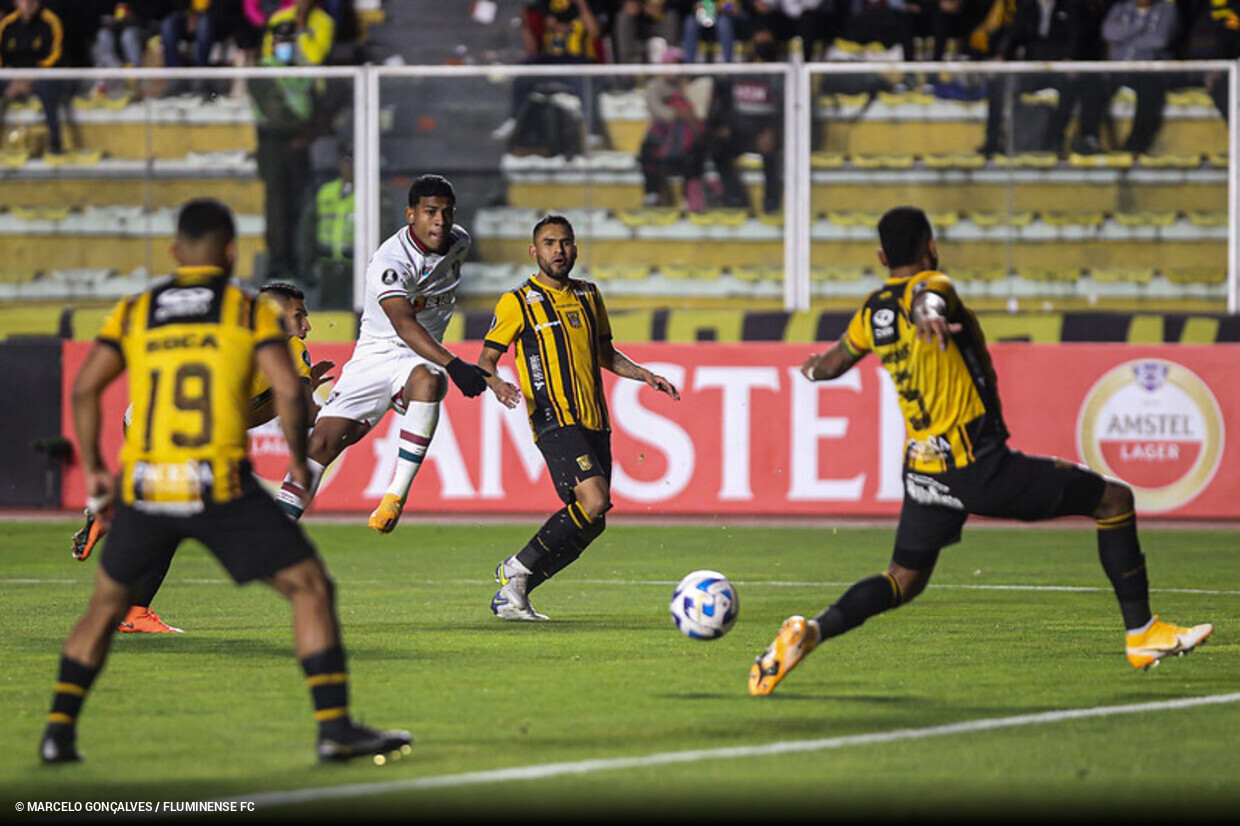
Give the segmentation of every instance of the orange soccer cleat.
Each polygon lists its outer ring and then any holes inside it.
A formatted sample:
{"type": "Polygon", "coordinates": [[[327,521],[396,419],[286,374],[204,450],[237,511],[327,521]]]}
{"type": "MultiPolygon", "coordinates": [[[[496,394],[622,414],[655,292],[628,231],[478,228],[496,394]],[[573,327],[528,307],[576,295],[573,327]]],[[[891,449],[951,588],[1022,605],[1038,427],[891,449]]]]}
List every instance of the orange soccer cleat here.
{"type": "Polygon", "coordinates": [[[182,629],[170,626],[163,621],[160,616],[152,611],[148,607],[132,606],[124,620],[118,623],[117,630],[123,633],[183,633],[182,629]]]}
{"type": "Polygon", "coordinates": [[[383,496],[381,501],[369,518],[369,527],[383,534],[390,533],[396,526],[403,511],[404,501],[393,494],[388,493],[383,496]]]}
{"type": "Polygon", "coordinates": [[[82,528],[75,533],[71,541],[71,550],[75,560],[84,561],[89,557],[101,539],[106,535],[106,531],[102,529],[100,522],[91,511],[86,510],[86,521],[82,528]]]}
{"type": "Polygon", "coordinates": [[[817,622],[795,614],[784,621],[773,643],[756,659],[749,676],[749,692],[755,696],[765,696],[770,694],[778,684],[804,657],[818,646],[821,636],[817,622]]]}
{"type": "Polygon", "coordinates": [[[1157,665],[1162,658],[1170,655],[1181,656],[1193,650],[1207,639],[1213,632],[1213,625],[1203,624],[1188,628],[1182,627],[1160,620],[1156,615],[1147,629],[1139,633],[1126,635],[1126,649],[1127,659],[1134,668],[1145,670],[1157,665]]]}

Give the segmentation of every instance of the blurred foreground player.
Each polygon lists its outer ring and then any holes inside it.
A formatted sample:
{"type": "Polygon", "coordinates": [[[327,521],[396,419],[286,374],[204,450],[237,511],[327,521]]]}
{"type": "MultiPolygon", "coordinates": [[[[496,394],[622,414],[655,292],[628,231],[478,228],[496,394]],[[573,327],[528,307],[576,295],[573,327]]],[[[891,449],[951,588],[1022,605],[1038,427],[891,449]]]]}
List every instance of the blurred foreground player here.
{"type": "MultiPolygon", "coordinates": [[[[325,360],[312,364],[305,340],[311,328],[304,292],[293,283],[285,281],[269,281],[258,291],[274,299],[283,312],[294,368],[302,379],[307,408],[313,417],[318,408],[313,393],[321,384],[330,379],[326,374],[334,366],[333,362],[325,360]]],[[[133,603],[124,619],[116,627],[121,633],[183,633],[181,629],[168,624],[150,607],[166,576],[172,561],[170,556],[164,564],[152,568],[131,588],[133,603]]],[[[262,370],[256,370],[252,378],[248,427],[258,427],[276,418],[271,382],[262,370]]],[[[72,537],[72,555],[80,561],[86,560],[106,534],[103,521],[87,508],[85,525],[72,537]]],[[[133,404],[125,410],[123,425],[127,432],[133,415],[133,404]]]]}
{"type": "Polygon", "coordinates": [[[290,600],[295,650],[311,693],[319,729],[317,753],[325,761],[406,749],[412,740],[406,731],[378,731],[354,724],[349,715],[346,661],[335,608],[334,585],[317,553],[298,525],[288,520],[252,474],[246,451],[250,382],[256,366],[268,375],[289,449],[291,477],[304,482],[308,476],[306,461],[307,418],[301,381],[294,370],[277,305],[229,278],[236,254],[235,229],[231,211],[214,200],[192,200],[181,209],[173,252],[179,265],[173,277],[160,280],[143,293],[122,299],[109,317],[77,375],[72,389],[73,415],[92,509],[110,524],[111,538],[102,552],[91,601],[62,648],[52,704],[39,752],[44,763],[77,762],[76,723],[89,689],[103,668],[115,627],[131,605],[131,588],[149,568],[164,564],[186,538],[203,543],[238,584],[261,579],[290,600]],[[99,449],[102,392],[126,370],[135,412],[122,449],[120,478],[108,471],[99,449]],[[113,516],[105,506],[115,498],[113,516]]]}
{"type": "Polygon", "coordinates": [[[800,370],[810,382],[838,378],[871,351],[877,355],[895,383],[907,430],[904,473],[905,492],[891,560],[886,572],[860,580],[813,620],[794,615],[785,621],[772,645],[756,659],[749,676],[750,694],[766,695],[819,643],[861,625],[868,618],[911,601],[926,588],[941,549],[958,541],[969,514],[1033,521],[1065,516],[1091,516],[1096,520],[1099,558],[1117,597],[1127,633],[1127,658],[1134,668],[1148,668],[1167,655],[1188,653],[1214,631],[1209,623],[1185,629],[1151,616],[1145,560],[1138,541],[1133,495],[1129,486],[1062,459],[1026,455],[1009,448],[993,367],[976,317],[959,299],[949,278],[940,272],[932,228],[923,210],[900,206],[886,213],[879,223],[880,261],[891,272],[885,285],[871,294],[853,317],[844,336],[826,352],[809,356],[800,370]]]}

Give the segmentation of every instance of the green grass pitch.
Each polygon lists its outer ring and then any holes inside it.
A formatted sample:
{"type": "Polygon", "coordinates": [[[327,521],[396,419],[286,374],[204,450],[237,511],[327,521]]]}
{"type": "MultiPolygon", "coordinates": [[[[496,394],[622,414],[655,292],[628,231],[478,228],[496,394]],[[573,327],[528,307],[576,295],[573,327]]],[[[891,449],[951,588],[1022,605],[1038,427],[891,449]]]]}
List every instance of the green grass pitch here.
{"type": "Polygon", "coordinates": [[[37,741],[50,700],[59,646],[86,602],[97,561],[74,562],[67,551],[72,521],[4,521],[0,575],[5,633],[0,638],[0,809],[12,823],[17,805],[37,801],[155,803],[247,798],[263,820],[500,819],[510,821],[628,817],[654,812],[695,821],[773,819],[1042,819],[1095,812],[1142,820],[1226,818],[1240,809],[1240,550],[1232,531],[1165,529],[1143,531],[1156,613],[1182,624],[1213,622],[1216,635],[1197,652],[1139,673],[1126,664],[1118,607],[1097,561],[1093,530],[975,525],[944,555],[925,595],[818,649],[767,699],[747,695],[747,669],[789,613],[815,614],[855,580],[886,567],[893,530],[881,528],[743,526],[721,520],[693,526],[617,520],[579,562],[533,595],[552,622],[502,623],[489,612],[495,562],[524,543],[534,524],[435,524],[410,514],[390,537],[375,535],[363,521],[306,523],[338,584],[354,712],[371,725],[411,729],[414,752],[387,765],[317,765],[310,702],[292,651],[286,604],[264,585],[236,588],[200,546],[184,546],[154,607],[185,635],[120,635],[79,721],[82,765],[45,767],[37,762],[37,741]],[[689,641],[675,631],[666,608],[675,581],[697,567],[721,570],[738,586],[741,616],[729,635],[712,642],[689,641]]]}

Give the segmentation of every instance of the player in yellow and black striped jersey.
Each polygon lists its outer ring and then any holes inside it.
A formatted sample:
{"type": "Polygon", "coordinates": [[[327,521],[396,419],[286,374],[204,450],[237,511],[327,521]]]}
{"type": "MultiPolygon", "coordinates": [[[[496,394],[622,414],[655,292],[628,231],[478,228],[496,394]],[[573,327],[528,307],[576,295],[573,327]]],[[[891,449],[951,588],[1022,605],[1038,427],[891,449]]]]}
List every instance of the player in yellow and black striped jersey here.
{"type": "MultiPolygon", "coordinates": [[[[311,329],[304,292],[293,283],[285,281],[270,281],[259,287],[259,294],[272,298],[279,305],[288,333],[288,343],[294,367],[302,381],[306,407],[312,419],[318,408],[313,391],[330,378],[326,374],[335,364],[326,360],[313,364],[304,340],[311,329]]],[[[127,633],[180,633],[181,629],[170,625],[150,608],[167,574],[171,561],[169,557],[164,564],[148,569],[141,579],[132,585],[133,603],[127,615],[118,625],[118,630],[127,633]]],[[[262,370],[254,370],[250,391],[250,410],[246,425],[252,429],[275,419],[274,394],[270,380],[262,370]]],[[[88,509],[84,526],[75,534],[72,541],[73,555],[77,560],[86,560],[106,535],[101,523],[88,509]]],[[[132,421],[134,409],[132,403],[125,411],[125,428],[132,421]]]]}
{"type": "Polygon", "coordinates": [[[977,319],[959,298],[949,277],[938,270],[938,250],[931,225],[922,209],[899,207],[888,211],[879,222],[880,261],[891,273],[883,286],[869,295],[840,340],[826,352],[807,357],[801,371],[809,381],[833,380],[873,351],[892,378],[906,424],[905,491],[892,557],[886,572],[857,581],[838,600],[810,621],[798,615],[787,618],[774,642],[757,659],[749,675],[750,693],[766,696],[820,641],[841,635],[875,615],[910,601],[927,587],[941,548],[957,542],[969,514],[1034,521],[1063,516],[1092,516],[1096,521],[1099,558],[1116,594],[1127,631],[1127,656],[1132,666],[1145,669],[1167,654],[1189,651],[1213,632],[1209,624],[1183,629],[1151,616],[1144,556],[1138,543],[1133,494],[1129,486],[1062,459],[1026,455],[1009,448],[994,369],[977,319]]]}
{"type": "Polygon", "coordinates": [[[290,453],[290,473],[303,483],[310,476],[306,463],[307,419],[301,383],[293,369],[277,304],[230,279],[236,254],[235,227],[231,212],[219,202],[203,199],[186,203],[179,215],[173,253],[180,266],[173,276],[117,304],[76,376],[72,392],[74,422],[91,507],[110,530],[88,607],[64,644],[52,704],[39,752],[44,763],[77,762],[76,722],[87,693],[104,664],[113,632],[132,602],[132,586],[150,569],[165,564],[186,538],[204,544],[238,584],[261,578],[292,602],[295,649],[307,678],[319,725],[319,758],[332,761],[409,746],[408,732],[382,732],[355,725],[348,715],[347,675],[331,583],[323,563],[299,526],[289,520],[253,477],[246,454],[250,382],[256,366],[269,376],[290,453]],[[119,480],[109,472],[100,453],[101,395],[126,370],[135,412],[122,449],[119,480]]]}
{"type": "Polygon", "coordinates": [[[489,374],[488,385],[505,406],[515,407],[524,395],[532,432],[565,508],[553,514],[524,548],[498,565],[495,573],[501,587],[492,600],[492,612],[504,619],[530,620],[547,618],[530,607],[527,593],[573,562],[605,528],[604,513],[610,508],[611,449],[609,420],[601,370],[643,382],[676,400],[680,394],[670,382],[632,361],[615,349],[605,304],[595,284],[569,277],[578,255],[572,224],[561,215],[548,215],[535,224],[529,253],[540,269],[532,278],[500,297],[477,364],[489,374]],[[521,391],[497,377],[498,359],[515,343],[521,391]]]}

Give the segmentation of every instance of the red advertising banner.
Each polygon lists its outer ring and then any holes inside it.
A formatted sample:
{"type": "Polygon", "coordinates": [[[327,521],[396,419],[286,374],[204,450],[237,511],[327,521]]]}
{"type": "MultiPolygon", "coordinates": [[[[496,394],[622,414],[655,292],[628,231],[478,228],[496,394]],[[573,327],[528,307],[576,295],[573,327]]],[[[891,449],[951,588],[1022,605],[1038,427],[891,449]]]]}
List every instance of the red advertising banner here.
{"type": "MultiPolygon", "coordinates": [[[[799,366],[815,346],[773,343],[677,345],[652,343],[622,345],[625,354],[669,378],[682,392],[678,403],[640,383],[605,374],[613,425],[613,498],[618,512],[697,515],[893,515],[902,501],[901,461],[905,431],[891,383],[877,359],[867,358],[835,382],[809,383],[799,375],[799,366]]],[[[991,345],[1012,446],[1025,452],[1064,457],[1127,481],[1136,491],[1139,511],[1152,515],[1192,518],[1240,518],[1240,483],[1233,468],[1240,464],[1240,345],[998,344],[991,345]]],[[[409,513],[544,513],[559,507],[522,409],[507,410],[489,394],[471,401],[452,388],[443,407],[438,430],[406,506],[409,513]]],[[[326,472],[313,512],[371,511],[388,485],[397,453],[398,419],[391,412],[365,439],[345,452],[326,472]]],[[[251,433],[251,452],[258,474],[276,484],[282,478],[287,453],[276,422],[251,433]]],[[[105,456],[114,457],[120,448],[125,392],[123,379],[105,396],[105,456]]],[[[68,388],[89,344],[65,343],[65,423],[71,429],[68,388]]],[[[84,500],[80,467],[70,467],[64,477],[64,503],[78,507],[84,500]]],[[[345,364],[353,345],[310,343],[313,357],[345,364]]],[[[470,359],[480,345],[466,342],[453,348],[470,359]]],[[[508,380],[516,380],[510,356],[500,362],[508,380]]]]}

